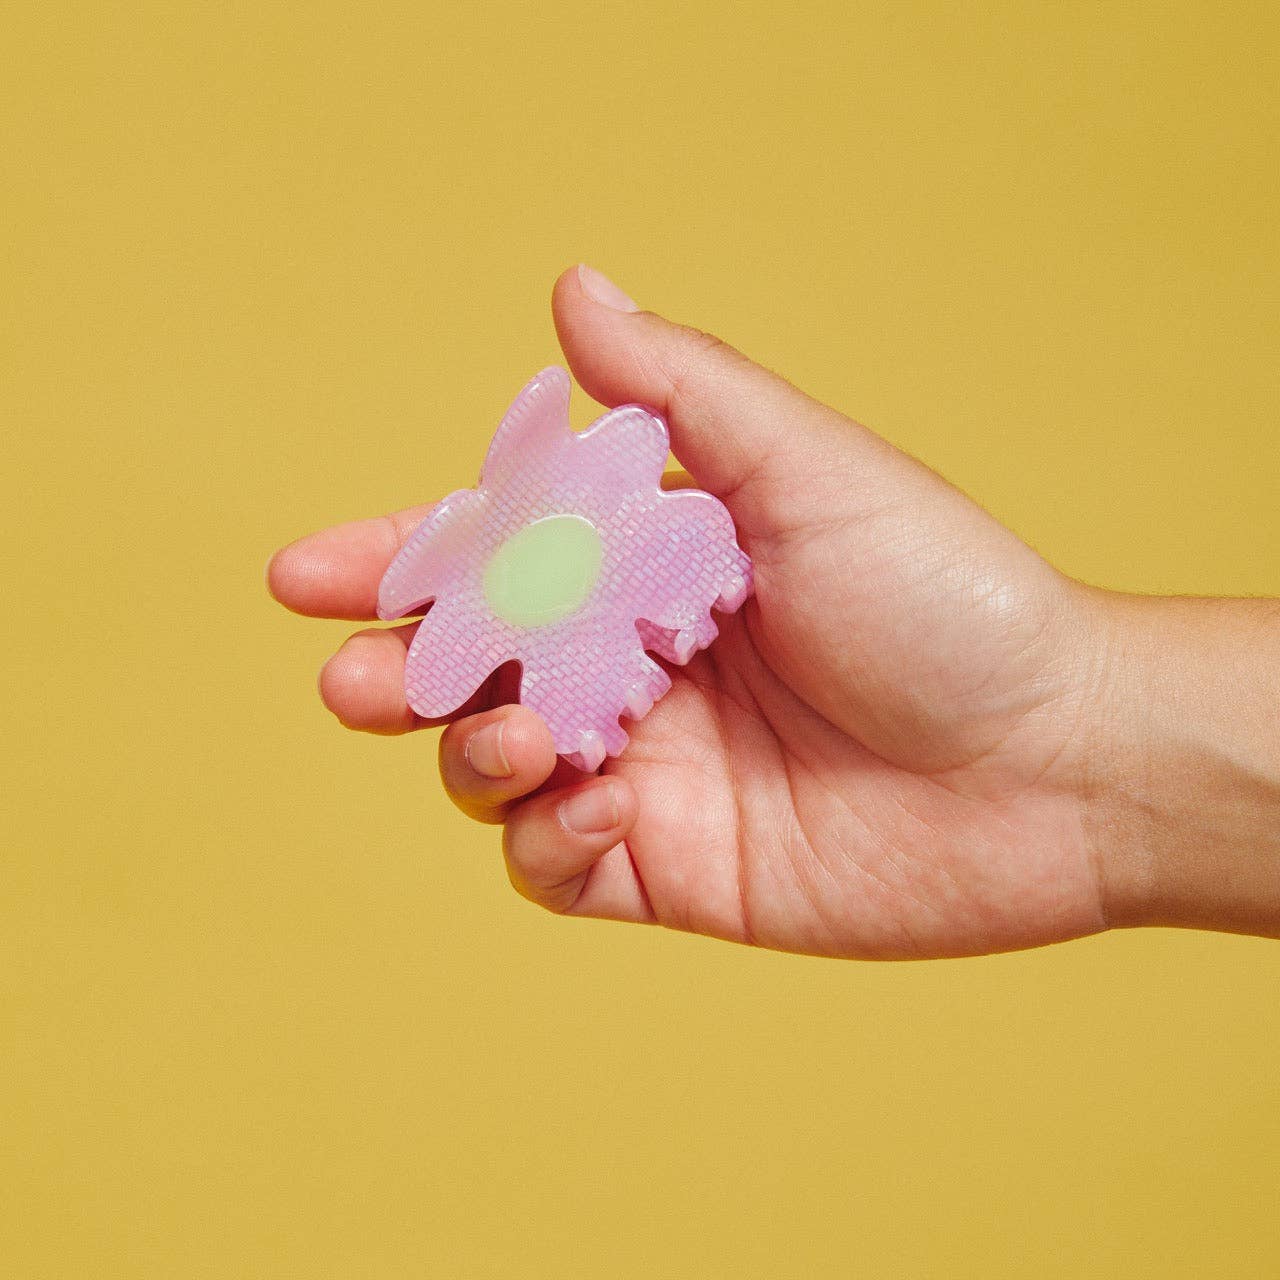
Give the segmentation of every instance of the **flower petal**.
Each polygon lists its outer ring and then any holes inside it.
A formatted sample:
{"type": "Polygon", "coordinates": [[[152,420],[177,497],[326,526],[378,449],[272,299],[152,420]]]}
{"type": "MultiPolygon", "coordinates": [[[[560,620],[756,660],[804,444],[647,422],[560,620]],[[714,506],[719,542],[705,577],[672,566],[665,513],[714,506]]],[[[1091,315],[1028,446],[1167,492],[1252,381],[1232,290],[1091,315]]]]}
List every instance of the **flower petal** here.
{"type": "Polygon", "coordinates": [[[615,509],[623,495],[642,493],[650,497],[659,484],[669,453],[669,439],[666,425],[659,416],[641,406],[629,405],[617,408],[599,418],[575,438],[574,465],[589,479],[593,489],[607,498],[615,509]]]}
{"type": "Polygon", "coordinates": [[[437,718],[450,714],[465,703],[489,675],[512,656],[502,644],[496,642],[492,620],[464,600],[446,595],[434,605],[420,624],[409,651],[406,663],[405,688],[409,705],[419,716],[437,718]]]}
{"type": "Polygon", "coordinates": [[[568,411],[571,383],[568,373],[560,367],[553,366],[543,370],[528,383],[509,407],[492,440],[481,469],[481,486],[502,489],[517,481],[544,481],[554,475],[553,460],[560,450],[572,442],[574,435],[569,424],[568,411]]]}
{"type": "Polygon", "coordinates": [[[455,492],[436,504],[409,538],[386,572],[379,587],[378,616],[386,621],[420,611],[423,606],[456,586],[470,559],[469,552],[483,515],[484,499],[478,491],[468,489],[455,492]]]}
{"type": "Polygon", "coordinates": [[[638,719],[671,687],[670,677],[643,650],[635,628],[618,619],[606,624],[602,619],[599,624],[580,630],[576,646],[553,654],[545,652],[523,665],[520,701],[540,714],[550,729],[558,752],[570,758],[577,767],[590,770],[598,766],[604,755],[617,756],[629,739],[617,720],[623,713],[638,719]]]}
{"type": "Polygon", "coordinates": [[[709,644],[717,632],[708,612],[713,606],[733,612],[750,594],[752,582],[750,560],[737,544],[732,521],[724,506],[714,497],[693,489],[664,494],[658,504],[628,528],[628,562],[644,566],[643,576],[632,574],[628,584],[629,603],[637,618],[668,634],[669,643],[646,633],[646,645],[670,660],[683,663],[697,650],[709,644]]]}

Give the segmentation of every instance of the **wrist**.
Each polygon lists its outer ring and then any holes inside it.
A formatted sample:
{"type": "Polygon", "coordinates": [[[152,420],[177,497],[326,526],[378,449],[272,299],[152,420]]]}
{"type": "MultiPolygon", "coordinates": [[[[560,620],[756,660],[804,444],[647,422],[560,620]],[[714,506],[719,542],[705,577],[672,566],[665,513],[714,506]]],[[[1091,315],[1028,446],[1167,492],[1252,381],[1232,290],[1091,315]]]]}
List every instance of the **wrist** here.
{"type": "Polygon", "coordinates": [[[1280,935],[1280,736],[1276,729],[1280,698],[1280,605],[1273,601],[1133,597],[1089,591],[1099,642],[1094,688],[1096,730],[1085,775],[1085,822],[1097,862],[1103,910],[1113,926],[1164,925],[1280,935]]]}

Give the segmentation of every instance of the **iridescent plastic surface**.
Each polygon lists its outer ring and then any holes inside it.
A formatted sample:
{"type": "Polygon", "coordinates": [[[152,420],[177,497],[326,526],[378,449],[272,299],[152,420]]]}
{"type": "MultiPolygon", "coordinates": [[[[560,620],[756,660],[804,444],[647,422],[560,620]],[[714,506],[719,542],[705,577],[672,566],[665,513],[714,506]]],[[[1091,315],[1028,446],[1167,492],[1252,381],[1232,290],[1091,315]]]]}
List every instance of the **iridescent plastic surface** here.
{"type": "Polygon", "coordinates": [[[670,687],[670,677],[645,651],[682,665],[718,635],[710,610],[735,611],[752,592],[751,564],[737,544],[731,517],[717,498],[697,490],[662,491],[659,481],[668,455],[668,432],[661,417],[640,405],[615,408],[579,434],[571,430],[568,417],[570,378],[555,366],[540,373],[525,387],[502,420],[485,458],[478,487],[450,494],[432,509],[389,568],[380,586],[378,612],[384,620],[415,614],[432,602],[408,653],[404,687],[411,707],[423,717],[441,717],[459,708],[495,669],[513,659],[521,665],[520,700],[544,717],[558,751],[580,769],[593,770],[629,742],[618,717],[641,718],[670,687]]]}

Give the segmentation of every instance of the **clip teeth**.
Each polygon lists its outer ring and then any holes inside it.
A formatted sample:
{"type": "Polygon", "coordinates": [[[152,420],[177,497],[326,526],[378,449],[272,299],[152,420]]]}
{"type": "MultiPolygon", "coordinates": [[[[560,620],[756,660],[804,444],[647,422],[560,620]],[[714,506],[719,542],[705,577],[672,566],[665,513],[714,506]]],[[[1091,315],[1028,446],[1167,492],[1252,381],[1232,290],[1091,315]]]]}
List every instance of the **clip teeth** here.
{"type": "Polygon", "coordinates": [[[634,719],[642,719],[652,707],[654,703],[654,698],[646,684],[638,681],[627,690],[625,704],[627,713],[634,719]]]}
{"type": "Polygon", "coordinates": [[[683,628],[674,635],[672,642],[672,650],[675,662],[680,665],[686,664],[695,653],[709,646],[718,634],[718,626],[708,614],[692,627],[683,628]]]}
{"type": "Polygon", "coordinates": [[[735,574],[726,581],[715,603],[715,608],[721,611],[728,612],[736,611],[745,601],[750,593],[751,585],[749,581],[745,576],[735,574]]]}
{"type": "Polygon", "coordinates": [[[571,754],[570,759],[579,768],[587,772],[595,771],[602,764],[607,754],[603,737],[598,731],[588,730],[579,734],[577,750],[571,754]]]}

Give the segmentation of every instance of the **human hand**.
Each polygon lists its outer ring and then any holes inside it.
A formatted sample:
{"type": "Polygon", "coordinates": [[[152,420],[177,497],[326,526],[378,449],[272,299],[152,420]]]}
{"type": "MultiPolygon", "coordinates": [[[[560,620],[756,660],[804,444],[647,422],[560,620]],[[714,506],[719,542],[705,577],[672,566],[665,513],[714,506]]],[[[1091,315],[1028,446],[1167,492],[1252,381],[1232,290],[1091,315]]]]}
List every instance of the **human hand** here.
{"type": "MultiPolygon", "coordinates": [[[[855,957],[919,957],[973,954],[1053,942],[1121,923],[1180,922],[1150,867],[1155,840],[1137,817],[1149,805],[1124,767],[1123,725],[1150,689],[1113,678],[1116,654],[1135,651],[1133,612],[1062,575],[927,467],[708,336],[641,311],[599,275],[580,268],[557,281],[552,308],[567,361],[581,385],[602,404],[647,403],[667,416],[674,452],[696,484],[726,503],[755,568],[756,594],[738,614],[719,618],[720,639],[673,673],[674,688],[634,727],[627,751],[588,779],[557,759],[548,730],[499,673],[451,720],[440,739],[440,772],[450,796],[471,817],[502,824],[509,876],[522,894],[557,912],[665,925],[782,950],[855,957]]],[[[316,616],[373,619],[379,579],[426,507],[316,533],[277,553],[268,574],[272,593],[292,609],[316,616]]],[[[424,727],[406,705],[401,678],[412,625],[357,632],[324,667],[323,700],[347,726],[387,734],[424,727]]]]}

